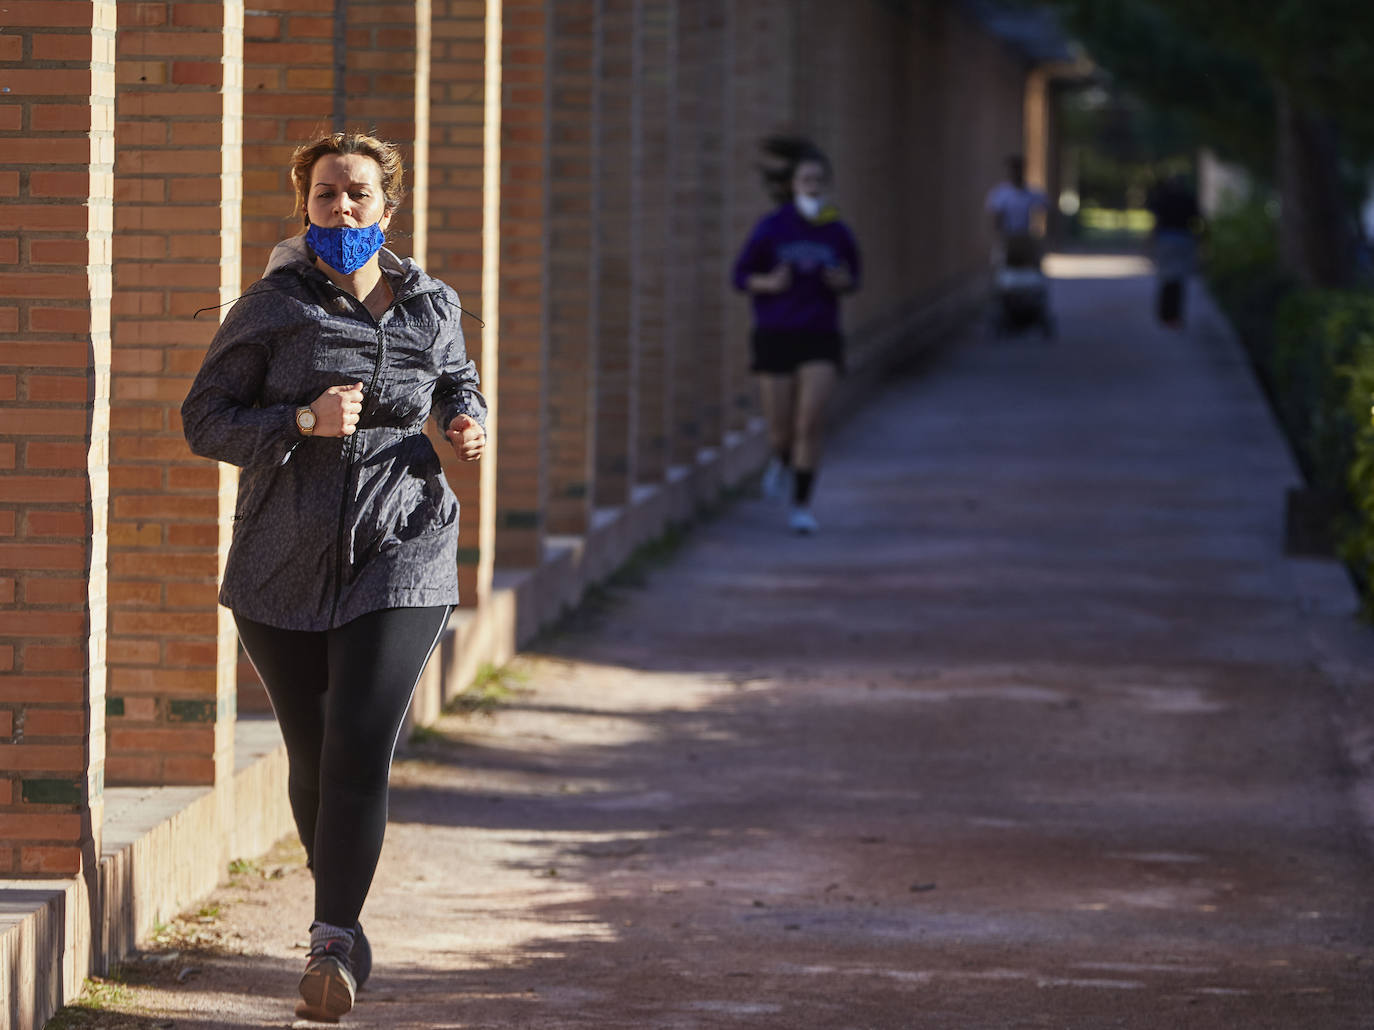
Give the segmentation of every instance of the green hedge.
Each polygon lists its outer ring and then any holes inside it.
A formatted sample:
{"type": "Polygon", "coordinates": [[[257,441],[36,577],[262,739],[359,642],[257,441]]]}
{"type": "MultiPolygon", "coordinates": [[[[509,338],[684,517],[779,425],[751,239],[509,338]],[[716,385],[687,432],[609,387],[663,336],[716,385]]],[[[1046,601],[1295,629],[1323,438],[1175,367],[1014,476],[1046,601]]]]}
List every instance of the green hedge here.
{"type": "Polygon", "coordinates": [[[1272,217],[1260,206],[1251,206],[1216,219],[1211,227],[1204,267],[1213,293],[1228,314],[1249,351],[1310,487],[1331,500],[1338,514],[1331,532],[1363,593],[1367,610],[1374,614],[1374,419],[1374,292],[1367,290],[1311,290],[1294,288],[1278,269],[1276,229],[1272,217]]]}

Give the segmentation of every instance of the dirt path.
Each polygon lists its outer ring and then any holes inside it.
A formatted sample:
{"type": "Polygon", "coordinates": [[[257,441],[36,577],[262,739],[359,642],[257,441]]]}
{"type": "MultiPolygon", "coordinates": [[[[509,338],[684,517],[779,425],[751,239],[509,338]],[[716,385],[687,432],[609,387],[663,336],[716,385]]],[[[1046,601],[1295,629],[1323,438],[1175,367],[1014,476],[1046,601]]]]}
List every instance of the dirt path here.
{"type": "MultiPolygon", "coordinates": [[[[696,531],[671,559],[640,570],[515,664],[505,683],[515,691],[494,716],[450,716],[396,767],[388,845],[365,916],[378,968],[347,1026],[397,1028],[896,1030],[900,1028],[1253,1028],[1341,1030],[1374,1026],[1370,863],[1334,728],[1338,696],[1319,670],[1293,566],[1276,553],[1289,460],[1238,353],[1204,325],[1178,337],[1148,324],[1149,284],[1106,259],[1078,259],[1056,285],[1061,341],[971,341],[893,387],[840,432],[818,490],[819,537],[790,538],[774,505],[747,499],[696,531]]],[[[288,848],[239,875],[207,908],[132,966],[98,1013],[70,1025],[198,1028],[288,1026],[308,912],[308,876],[288,848]]]]}

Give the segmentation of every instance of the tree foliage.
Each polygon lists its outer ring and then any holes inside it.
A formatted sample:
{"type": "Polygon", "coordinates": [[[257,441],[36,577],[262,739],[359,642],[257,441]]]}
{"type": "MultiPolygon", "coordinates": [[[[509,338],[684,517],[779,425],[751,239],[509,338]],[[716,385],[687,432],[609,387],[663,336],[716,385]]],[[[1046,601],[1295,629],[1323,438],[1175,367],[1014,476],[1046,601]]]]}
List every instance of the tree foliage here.
{"type": "Polygon", "coordinates": [[[1363,193],[1374,152],[1374,108],[1366,100],[1374,91],[1374,4],[1366,0],[1131,0],[1039,0],[1058,11],[1068,30],[1080,38],[1094,59],[1121,87],[1164,109],[1180,112],[1196,126],[1198,138],[1248,167],[1259,180],[1276,183],[1283,198],[1285,261],[1303,281],[1336,285],[1346,276],[1355,200],[1363,193]]]}

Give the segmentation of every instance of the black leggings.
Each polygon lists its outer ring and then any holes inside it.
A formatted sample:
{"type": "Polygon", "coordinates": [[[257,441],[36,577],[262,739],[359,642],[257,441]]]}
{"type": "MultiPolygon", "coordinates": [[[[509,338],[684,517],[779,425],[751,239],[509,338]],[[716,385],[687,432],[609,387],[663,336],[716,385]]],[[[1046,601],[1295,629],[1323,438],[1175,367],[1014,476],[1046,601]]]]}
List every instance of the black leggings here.
{"type": "Polygon", "coordinates": [[[235,616],[242,643],[265,685],[284,737],[289,759],[288,792],[293,815],[315,877],[315,919],[348,929],[356,925],[379,859],[386,824],[389,775],[396,740],[416,684],[449,618],[449,606],[420,608],[393,608],[370,612],[337,629],[317,632],[285,630],[235,616]]]}

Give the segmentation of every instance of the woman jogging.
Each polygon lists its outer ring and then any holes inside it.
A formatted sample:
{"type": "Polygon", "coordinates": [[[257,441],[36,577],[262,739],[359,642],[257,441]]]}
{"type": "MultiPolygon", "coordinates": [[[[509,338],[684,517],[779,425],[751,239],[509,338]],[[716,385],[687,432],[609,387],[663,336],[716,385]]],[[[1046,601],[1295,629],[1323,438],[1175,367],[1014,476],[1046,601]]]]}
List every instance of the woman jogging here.
{"type": "Polygon", "coordinates": [[[358,920],[382,849],[392,753],[413,689],[458,600],[456,569],[458,506],[423,427],[432,410],[461,460],[474,461],[484,453],[486,407],[459,328],[459,299],[452,289],[382,247],[385,232],[402,198],[402,164],[397,147],[366,135],[335,133],[296,149],[290,169],[306,232],[275,247],[265,275],[234,305],[214,338],[182,410],[186,437],[194,453],[240,466],[237,509],[219,601],[233,611],[241,639],[268,692],[288,750],[290,804],[315,882],[315,912],[297,1016],[334,1022],[353,1006],[355,991],[371,970],[371,952],[358,920]]]}
{"type": "Polygon", "coordinates": [[[751,293],[754,319],[751,347],[751,370],[758,375],[773,455],[764,478],[765,492],[777,497],[787,491],[790,477],[791,503],[787,525],[796,533],[811,534],[819,528],[810,506],[820,452],[824,409],[843,365],[843,341],[839,321],[839,297],[859,288],[860,260],[854,237],[828,200],[832,177],[829,159],[808,140],[773,136],[762,143],[770,164],[763,169],[765,186],[780,206],[757,223],[734,264],[734,287],[751,293]]]}

